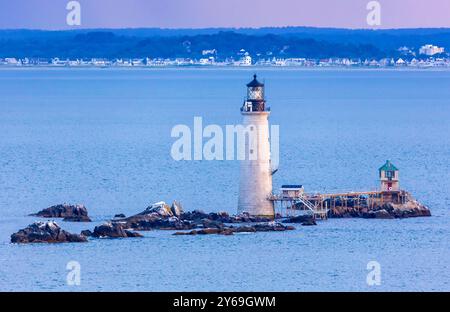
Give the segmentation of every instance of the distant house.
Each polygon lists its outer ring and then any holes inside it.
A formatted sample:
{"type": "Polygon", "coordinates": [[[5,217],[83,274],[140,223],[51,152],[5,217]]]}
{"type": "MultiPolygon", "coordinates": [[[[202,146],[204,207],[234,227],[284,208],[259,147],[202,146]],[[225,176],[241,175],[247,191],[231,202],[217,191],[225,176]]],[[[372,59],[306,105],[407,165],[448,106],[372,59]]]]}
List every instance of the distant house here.
{"type": "Polygon", "coordinates": [[[432,56],[436,54],[439,54],[444,53],[445,49],[442,47],[435,46],[430,44],[428,44],[423,46],[419,49],[419,53],[423,55],[432,56]]]}
{"type": "Polygon", "coordinates": [[[251,66],[252,64],[252,60],[251,56],[246,53],[247,54],[243,56],[239,61],[239,65],[242,66],[251,66]]]}
{"type": "Polygon", "coordinates": [[[406,65],[406,62],[401,58],[399,58],[396,62],[395,64],[398,66],[402,66],[406,65]]]}

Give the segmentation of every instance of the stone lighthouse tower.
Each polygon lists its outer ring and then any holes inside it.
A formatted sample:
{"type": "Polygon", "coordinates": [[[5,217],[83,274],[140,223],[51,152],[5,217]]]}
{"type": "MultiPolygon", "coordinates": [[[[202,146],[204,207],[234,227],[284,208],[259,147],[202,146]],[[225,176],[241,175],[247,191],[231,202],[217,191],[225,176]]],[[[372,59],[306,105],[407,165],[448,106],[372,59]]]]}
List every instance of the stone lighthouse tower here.
{"type": "Polygon", "coordinates": [[[246,130],[245,151],[245,159],[241,159],[240,168],[239,196],[238,205],[238,213],[247,212],[251,215],[256,216],[274,216],[274,207],[273,202],[268,199],[272,192],[272,172],[270,156],[269,127],[269,123],[268,118],[270,114],[270,110],[266,105],[264,95],[264,84],[258,81],[255,74],[253,80],[247,86],[247,97],[241,109],[241,113],[243,116],[243,126],[246,130]]]}

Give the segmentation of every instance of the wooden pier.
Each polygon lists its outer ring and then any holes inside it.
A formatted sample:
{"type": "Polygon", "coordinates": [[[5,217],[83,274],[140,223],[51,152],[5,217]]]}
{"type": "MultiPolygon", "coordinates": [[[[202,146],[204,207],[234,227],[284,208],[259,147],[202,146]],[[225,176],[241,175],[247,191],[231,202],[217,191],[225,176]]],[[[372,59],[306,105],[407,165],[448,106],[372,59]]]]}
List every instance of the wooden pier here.
{"type": "Polygon", "coordinates": [[[283,192],[280,194],[273,194],[269,196],[269,200],[273,201],[275,205],[275,212],[279,214],[283,217],[292,217],[304,214],[310,214],[319,219],[325,220],[337,210],[344,211],[369,211],[386,203],[403,204],[411,199],[411,195],[406,191],[401,190],[397,191],[373,191],[355,192],[333,193],[315,193],[309,194],[301,192],[283,192]]]}

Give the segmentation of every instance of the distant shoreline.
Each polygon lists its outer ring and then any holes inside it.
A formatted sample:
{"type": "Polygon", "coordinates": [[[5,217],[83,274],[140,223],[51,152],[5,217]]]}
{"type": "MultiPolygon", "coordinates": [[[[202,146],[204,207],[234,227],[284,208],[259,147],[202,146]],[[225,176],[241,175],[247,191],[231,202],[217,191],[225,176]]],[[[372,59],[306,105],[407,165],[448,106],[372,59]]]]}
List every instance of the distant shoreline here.
{"type": "Polygon", "coordinates": [[[103,67],[99,66],[21,66],[16,66],[0,65],[0,70],[33,70],[37,69],[54,70],[127,70],[131,71],[136,70],[205,70],[241,70],[245,71],[260,70],[288,70],[311,71],[331,71],[335,70],[346,71],[450,71],[450,66],[446,67],[413,67],[409,66],[397,67],[381,67],[359,66],[354,66],[350,67],[344,66],[312,66],[308,67],[304,66],[235,66],[202,66],[200,65],[186,66],[107,66],[103,67]]]}

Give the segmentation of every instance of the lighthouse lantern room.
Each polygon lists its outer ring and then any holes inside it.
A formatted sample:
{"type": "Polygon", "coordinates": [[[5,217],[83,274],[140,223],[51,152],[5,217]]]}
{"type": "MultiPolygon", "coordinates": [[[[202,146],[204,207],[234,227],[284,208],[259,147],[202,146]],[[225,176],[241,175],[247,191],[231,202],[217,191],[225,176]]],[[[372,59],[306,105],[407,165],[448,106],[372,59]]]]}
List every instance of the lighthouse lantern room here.
{"type": "Polygon", "coordinates": [[[256,111],[262,112],[266,110],[265,104],[264,93],[264,84],[258,81],[255,74],[251,82],[247,84],[247,98],[241,111],[251,112],[256,111]]]}

